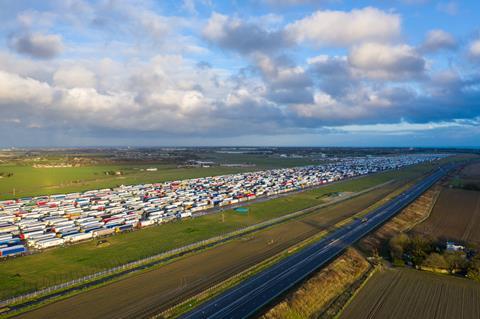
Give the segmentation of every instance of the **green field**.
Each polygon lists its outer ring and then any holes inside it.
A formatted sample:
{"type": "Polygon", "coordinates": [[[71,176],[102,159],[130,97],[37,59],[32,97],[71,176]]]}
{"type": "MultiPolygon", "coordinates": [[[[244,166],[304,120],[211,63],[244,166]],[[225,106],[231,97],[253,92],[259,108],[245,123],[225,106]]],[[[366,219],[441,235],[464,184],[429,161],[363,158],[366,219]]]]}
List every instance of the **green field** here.
{"type": "Polygon", "coordinates": [[[30,196],[34,196],[83,191],[94,189],[109,188],[121,185],[127,185],[168,181],[236,173],[256,170],[306,165],[312,163],[305,160],[299,159],[270,158],[264,156],[242,155],[228,156],[220,154],[213,159],[220,163],[251,163],[257,165],[253,167],[226,167],[216,166],[203,168],[199,167],[193,168],[179,168],[175,165],[159,164],[146,164],[98,165],[78,167],[56,168],[35,168],[31,165],[7,164],[0,164],[0,173],[4,173],[4,177],[0,177],[0,199],[7,199],[30,196]],[[122,171],[122,176],[110,175],[105,175],[110,171],[122,171]],[[141,169],[156,167],[159,171],[149,172],[141,169]],[[13,174],[9,177],[5,177],[8,174],[13,174]]]}
{"type": "Polygon", "coordinates": [[[13,259],[0,263],[0,299],[72,279],[144,257],[160,253],[178,247],[263,221],[322,203],[325,195],[338,192],[356,192],[385,182],[394,179],[405,182],[414,178],[431,169],[431,165],[425,164],[397,171],[392,171],[330,185],[322,188],[249,205],[250,210],[248,214],[239,214],[230,210],[225,212],[223,223],[221,214],[210,215],[184,221],[167,224],[138,231],[114,236],[108,238],[110,245],[106,247],[97,247],[95,241],[88,242],[67,247],[53,249],[34,255],[13,259]]]}
{"type": "MultiPolygon", "coordinates": [[[[18,197],[33,196],[82,191],[93,189],[108,188],[124,185],[159,182],[180,179],[184,179],[218,175],[229,174],[248,170],[244,168],[214,167],[206,168],[177,168],[173,166],[161,165],[122,165],[96,166],[65,168],[34,168],[30,166],[12,166],[4,165],[0,167],[0,171],[13,173],[13,176],[0,179],[0,199],[6,199],[18,197]],[[121,171],[125,174],[119,176],[104,174],[108,171],[121,171]],[[148,167],[157,167],[158,171],[154,172],[140,171],[148,167]]],[[[249,168],[250,171],[256,168],[249,168]]]]}

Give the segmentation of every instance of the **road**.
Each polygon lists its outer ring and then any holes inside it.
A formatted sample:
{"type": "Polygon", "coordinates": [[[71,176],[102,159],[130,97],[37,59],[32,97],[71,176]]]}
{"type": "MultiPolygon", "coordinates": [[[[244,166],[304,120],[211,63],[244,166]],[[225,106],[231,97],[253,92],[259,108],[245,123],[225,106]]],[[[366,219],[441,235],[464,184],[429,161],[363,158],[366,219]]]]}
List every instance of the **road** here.
{"type": "Polygon", "coordinates": [[[247,269],[264,260],[289,249],[294,245],[316,234],[361,211],[389,195],[402,184],[389,183],[361,195],[357,193],[355,198],[322,208],[317,212],[300,217],[248,235],[243,234],[238,240],[231,240],[210,249],[204,249],[185,258],[178,258],[161,266],[108,284],[44,306],[20,315],[21,319],[34,318],[64,319],[87,318],[115,319],[124,318],[149,318],[190,297],[247,269]]]}
{"type": "Polygon", "coordinates": [[[324,239],[274,265],[222,294],[181,317],[183,319],[195,319],[206,318],[213,319],[228,318],[233,319],[250,317],[257,313],[276,298],[304,279],[316,270],[330,261],[341,253],[349,246],[357,241],[392,217],[418,197],[446,174],[454,166],[446,165],[436,171],[390,201],[366,215],[364,219],[354,221],[339,229],[324,239]]]}

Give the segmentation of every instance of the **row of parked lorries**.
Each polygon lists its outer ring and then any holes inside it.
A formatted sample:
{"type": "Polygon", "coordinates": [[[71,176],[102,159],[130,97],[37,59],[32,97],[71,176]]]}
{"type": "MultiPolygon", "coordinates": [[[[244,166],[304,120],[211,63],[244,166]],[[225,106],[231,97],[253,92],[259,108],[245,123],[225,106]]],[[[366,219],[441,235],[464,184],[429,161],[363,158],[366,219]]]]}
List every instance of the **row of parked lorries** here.
{"type": "Polygon", "coordinates": [[[327,183],[346,178],[438,159],[444,155],[424,154],[386,157],[354,158],[323,165],[271,170],[152,184],[124,186],[112,189],[91,190],[81,193],[61,194],[11,200],[0,202],[0,257],[24,254],[28,250],[38,250],[128,231],[148,226],[191,217],[195,213],[216,207],[231,205],[254,199],[263,196],[269,196],[327,183]]]}

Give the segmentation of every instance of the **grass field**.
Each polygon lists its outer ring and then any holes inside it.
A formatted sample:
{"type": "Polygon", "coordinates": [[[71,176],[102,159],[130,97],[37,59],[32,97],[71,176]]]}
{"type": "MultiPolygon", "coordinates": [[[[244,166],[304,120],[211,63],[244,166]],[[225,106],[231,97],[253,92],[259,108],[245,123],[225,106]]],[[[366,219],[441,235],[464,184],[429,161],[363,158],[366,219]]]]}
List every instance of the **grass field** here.
{"type": "Polygon", "coordinates": [[[257,169],[253,167],[248,168],[230,167],[188,168],[179,168],[169,165],[142,165],[104,165],[93,166],[61,168],[35,168],[31,166],[7,165],[0,165],[0,172],[9,173],[14,173],[11,177],[0,178],[0,199],[7,199],[19,197],[44,195],[82,191],[93,189],[110,188],[124,184],[125,185],[157,182],[229,174],[257,169]],[[120,171],[124,174],[120,176],[104,174],[109,171],[120,171]],[[149,172],[140,170],[149,167],[157,167],[158,171],[149,172]]]}
{"type": "MultiPolygon", "coordinates": [[[[227,167],[217,166],[201,168],[203,167],[180,168],[173,164],[130,164],[96,165],[77,167],[49,168],[34,168],[33,163],[23,164],[12,164],[6,163],[0,164],[0,199],[4,199],[82,191],[93,189],[110,188],[115,186],[168,181],[236,173],[257,170],[309,165],[311,161],[303,159],[294,159],[242,154],[214,154],[213,160],[220,164],[234,163],[239,164],[256,164],[252,167],[227,167]],[[110,171],[120,171],[123,175],[105,175],[110,171]],[[141,169],[156,167],[158,171],[148,171],[141,169]]],[[[53,159],[50,163],[56,163],[53,159]]]]}
{"type": "Polygon", "coordinates": [[[60,319],[75,318],[107,319],[126,318],[147,318],[151,315],[160,313],[168,308],[217,284],[278,254],[289,250],[305,240],[317,235],[348,217],[362,211],[388,194],[396,187],[391,183],[384,187],[378,188],[355,198],[320,209],[305,216],[252,233],[209,249],[177,259],[172,262],[109,284],[49,305],[18,317],[23,319],[38,318],[60,319]]]}
{"type": "Polygon", "coordinates": [[[199,218],[149,228],[139,231],[114,236],[109,238],[110,246],[98,248],[96,242],[92,241],[68,247],[51,249],[39,254],[13,259],[0,263],[0,299],[71,279],[162,252],[250,225],[319,204],[323,201],[324,195],[337,192],[356,192],[385,182],[396,178],[399,182],[412,179],[431,169],[430,165],[425,164],[397,171],[392,171],[330,185],[329,186],[263,202],[251,204],[249,214],[245,215],[226,210],[224,223],[220,214],[204,216],[199,218]]]}
{"type": "Polygon", "coordinates": [[[480,284],[466,279],[430,273],[409,269],[390,269],[375,274],[360,291],[350,304],[346,308],[340,317],[342,319],[381,319],[385,318],[394,319],[408,318],[413,319],[475,319],[480,318],[480,284]]]}

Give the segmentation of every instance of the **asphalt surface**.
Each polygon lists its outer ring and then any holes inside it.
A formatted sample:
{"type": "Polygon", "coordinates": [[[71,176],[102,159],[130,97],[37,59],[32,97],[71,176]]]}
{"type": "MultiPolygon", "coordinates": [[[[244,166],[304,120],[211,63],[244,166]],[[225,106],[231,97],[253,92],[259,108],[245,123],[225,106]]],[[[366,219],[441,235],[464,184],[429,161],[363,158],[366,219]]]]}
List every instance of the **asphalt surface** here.
{"type": "Polygon", "coordinates": [[[453,166],[447,165],[440,168],[424,179],[390,201],[366,215],[364,219],[354,221],[339,229],[324,239],[289,257],[236,286],[181,317],[185,319],[194,319],[207,318],[211,319],[220,318],[227,319],[248,318],[256,314],[268,304],[344,251],[349,246],[357,241],[392,217],[417,198],[448,172],[453,166]]]}

